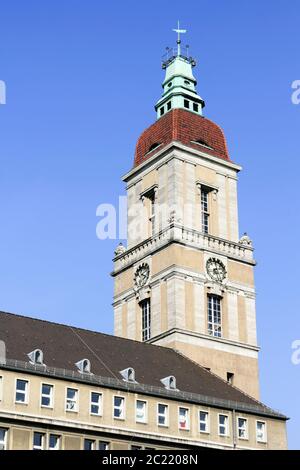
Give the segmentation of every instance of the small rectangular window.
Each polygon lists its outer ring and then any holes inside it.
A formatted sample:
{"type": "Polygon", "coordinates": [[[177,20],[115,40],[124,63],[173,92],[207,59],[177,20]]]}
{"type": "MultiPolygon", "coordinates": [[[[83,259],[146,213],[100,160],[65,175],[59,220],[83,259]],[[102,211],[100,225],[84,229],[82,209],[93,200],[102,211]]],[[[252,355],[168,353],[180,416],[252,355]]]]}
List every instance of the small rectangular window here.
{"type": "Polygon", "coordinates": [[[136,403],[136,422],[145,423],[146,423],[147,417],[147,402],[142,400],[137,400],[136,403]]]}
{"type": "Polygon", "coordinates": [[[28,382],[27,380],[17,379],[16,382],[16,392],[15,399],[16,403],[27,403],[28,401],[28,382]]]}
{"type": "Polygon", "coordinates": [[[34,432],[33,437],[33,450],[44,450],[44,434],[39,432],[34,432]]]}
{"type": "Polygon", "coordinates": [[[151,338],[151,308],[150,299],[145,299],[140,303],[142,314],[142,341],[145,341],[151,338]]]}
{"type": "Polygon", "coordinates": [[[228,416],[226,415],[221,415],[220,413],[219,418],[219,435],[222,436],[228,436],[229,434],[228,416]]]}
{"type": "Polygon", "coordinates": [[[190,108],[190,105],[189,100],[184,99],[184,107],[188,109],[190,108]]]}
{"type": "Polygon", "coordinates": [[[48,446],[49,450],[59,450],[60,448],[60,436],[55,434],[50,434],[49,437],[49,444],[48,446]]]}
{"type": "Polygon", "coordinates": [[[248,439],[248,423],[247,419],[239,417],[237,421],[238,421],[238,438],[241,439],[248,439]]]}
{"type": "Polygon", "coordinates": [[[202,433],[207,433],[209,432],[208,423],[209,416],[208,412],[203,411],[199,411],[199,431],[202,433]]]}
{"type": "Polygon", "coordinates": [[[102,395],[101,393],[91,392],[90,400],[90,414],[95,415],[101,415],[102,413],[102,395]]]}
{"type": "Polygon", "coordinates": [[[76,389],[71,388],[67,388],[66,403],[66,410],[69,411],[77,412],[78,410],[78,390],[76,389]]]}
{"type": "Polygon", "coordinates": [[[53,406],[53,385],[42,383],[41,388],[41,406],[44,407],[48,407],[52,408],[53,406]]]}
{"type": "Polygon", "coordinates": [[[157,415],[157,421],[159,426],[168,426],[168,405],[162,404],[158,404],[157,415]]]}
{"type": "Polygon", "coordinates": [[[189,430],[190,426],[189,413],[189,409],[187,408],[179,407],[179,429],[189,430]]]}
{"type": "Polygon", "coordinates": [[[150,215],[149,219],[151,223],[151,235],[154,235],[156,231],[156,210],[157,206],[156,203],[156,199],[155,190],[148,195],[148,199],[150,200],[150,215]]]}
{"type": "Polygon", "coordinates": [[[267,442],[266,433],[266,423],[262,421],[257,421],[256,424],[256,438],[257,442],[259,442],[263,443],[267,442]]]}
{"type": "Polygon", "coordinates": [[[99,441],[98,446],[98,450],[109,450],[109,442],[101,441],[99,441]]]}
{"type": "Polygon", "coordinates": [[[167,104],[167,110],[169,111],[171,108],[171,102],[170,100],[167,104]]]}
{"type": "Polygon", "coordinates": [[[222,335],[221,309],[221,298],[215,295],[209,295],[208,298],[208,333],[212,336],[217,337],[221,337],[222,335]]]}
{"type": "Polygon", "coordinates": [[[208,234],[209,230],[209,194],[207,190],[203,189],[201,189],[201,214],[202,232],[206,234],[208,234]]]}
{"type": "Polygon", "coordinates": [[[131,445],[131,450],[133,450],[137,451],[142,450],[142,446],[136,445],[131,445]]]}
{"type": "Polygon", "coordinates": [[[84,450],[94,450],[95,448],[95,441],[90,439],[84,439],[84,450]]]}
{"type": "Polygon", "coordinates": [[[199,105],[197,103],[193,103],[193,111],[198,113],[199,111],[199,105]]]}
{"type": "Polygon", "coordinates": [[[3,428],[0,428],[0,450],[4,450],[6,449],[7,435],[7,429],[3,428]]]}
{"type": "Polygon", "coordinates": [[[162,116],[164,113],[164,107],[161,107],[160,110],[160,115],[162,116]]]}
{"type": "Polygon", "coordinates": [[[115,396],[114,399],[114,408],[113,415],[115,419],[124,419],[125,417],[125,401],[124,397],[115,396]]]}

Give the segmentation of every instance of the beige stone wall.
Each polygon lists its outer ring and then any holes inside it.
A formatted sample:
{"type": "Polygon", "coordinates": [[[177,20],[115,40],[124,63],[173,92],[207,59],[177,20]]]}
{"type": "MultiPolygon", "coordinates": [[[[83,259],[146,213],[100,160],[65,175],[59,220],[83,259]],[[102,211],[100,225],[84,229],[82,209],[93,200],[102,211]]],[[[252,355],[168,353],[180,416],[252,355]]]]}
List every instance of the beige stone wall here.
{"type": "MultiPolygon", "coordinates": [[[[249,377],[247,372],[248,364],[248,345],[256,346],[256,328],[253,267],[247,264],[229,259],[225,259],[228,276],[226,282],[221,291],[222,323],[222,338],[237,344],[240,350],[245,344],[245,354],[236,355],[223,352],[223,346],[219,348],[219,353],[215,347],[209,352],[208,346],[198,351],[197,347],[191,343],[189,332],[193,332],[208,336],[207,299],[212,290],[213,284],[205,273],[205,264],[209,256],[215,256],[190,247],[173,243],[152,255],[150,262],[151,269],[150,286],[150,292],[152,311],[152,326],[151,337],[158,337],[158,344],[173,345],[172,339],[164,339],[162,344],[159,335],[175,328],[187,331],[184,342],[181,338],[179,350],[183,348],[187,356],[210,368],[224,379],[228,371],[234,373],[236,382],[240,388],[257,397],[259,389],[257,355],[251,367],[252,372],[249,377]]],[[[119,274],[116,284],[116,298],[120,300],[115,304],[115,334],[132,339],[141,340],[141,309],[133,289],[134,269],[130,267],[119,274]]],[[[215,337],[214,342],[218,341],[215,337]]]]}
{"type": "MultiPolygon", "coordinates": [[[[112,449],[128,448],[133,443],[143,443],[150,439],[155,442],[155,448],[178,447],[184,447],[190,445],[207,445],[215,447],[230,448],[234,445],[233,414],[231,410],[214,408],[195,404],[142,395],[127,391],[119,391],[96,386],[37,376],[2,370],[1,374],[3,378],[3,398],[0,411],[0,425],[8,429],[8,449],[31,449],[34,430],[47,434],[51,433],[61,435],[62,449],[83,449],[83,438],[106,441],[111,443],[112,449]],[[14,403],[15,391],[15,380],[17,376],[28,380],[30,384],[28,405],[14,403]],[[78,412],[71,412],[65,411],[65,396],[66,386],[79,389],[79,405],[78,412]],[[41,383],[51,383],[54,387],[54,405],[52,409],[41,407],[40,400],[41,383]],[[90,391],[96,391],[103,394],[103,408],[101,416],[90,416],[90,391]],[[125,400],[125,416],[123,420],[113,418],[113,395],[123,396],[125,400]],[[147,423],[137,423],[135,419],[135,407],[136,399],[144,399],[147,403],[147,423]],[[157,419],[157,403],[164,403],[168,405],[169,409],[167,426],[158,426],[157,419]],[[179,429],[178,410],[180,406],[189,409],[190,425],[188,430],[179,429]],[[228,415],[229,421],[229,433],[227,437],[220,436],[218,430],[218,417],[219,413],[228,415]],[[198,415],[200,410],[207,410],[209,414],[209,433],[200,433],[198,415]],[[14,418],[14,422],[9,423],[9,417],[14,418]],[[5,424],[1,422],[5,417],[5,424]],[[124,440],[119,440],[122,435],[124,440]]],[[[247,441],[236,439],[236,447],[275,449],[274,448],[286,448],[286,438],[284,422],[268,418],[263,418],[253,415],[241,414],[249,421],[249,437],[247,441]],[[255,420],[267,421],[267,442],[263,444],[256,443],[255,420]]],[[[149,446],[154,446],[150,444],[143,444],[149,446]]]]}

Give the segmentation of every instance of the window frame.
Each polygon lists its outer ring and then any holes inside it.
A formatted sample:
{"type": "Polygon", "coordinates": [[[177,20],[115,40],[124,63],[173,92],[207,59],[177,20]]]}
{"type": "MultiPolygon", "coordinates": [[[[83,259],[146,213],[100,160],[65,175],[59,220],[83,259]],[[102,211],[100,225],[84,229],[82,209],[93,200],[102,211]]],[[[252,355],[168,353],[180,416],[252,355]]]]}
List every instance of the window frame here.
{"type": "Polygon", "coordinates": [[[221,437],[230,437],[229,422],[229,415],[224,413],[218,413],[218,435],[221,437]],[[224,434],[220,433],[220,426],[225,426],[220,424],[220,417],[223,416],[227,418],[226,423],[225,429],[226,433],[224,434]]]}
{"type": "Polygon", "coordinates": [[[103,393],[101,392],[97,392],[93,390],[90,390],[90,401],[89,405],[90,405],[89,409],[91,417],[92,416],[102,416],[103,414],[103,393]],[[100,404],[93,403],[92,400],[92,395],[93,393],[99,395],[100,397],[100,404]],[[93,413],[92,410],[92,406],[98,406],[99,408],[99,412],[97,413],[93,413]]]}
{"type": "Polygon", "coordinates": [[[4,378],[1,374],[0,377],[0,402],[3,401],[3,392],[4,382],[4,378]]]}
{"type": "Polygon", "coordinates": [[[207,332],[210,337],[215,338],[222,338],[223,331],[222,324],[222,298],[218,295],[208,293],[207,298],[207,332]],[[215,309],[216,301],[218,301],[219,308],[219,312],[215,309]],[[219,313],[220,321],[218,324],[215,320],[219,313]],[[220,330],[219,332],[217,331],[218,327],[220,330]],[[221,334],[213,334],[217,332],[221,334]],[[209,320],[211,315],[211,321],[209,320]]]}
{"type": "Polygon", "coordinates": [[[243,416],[238,416],[237,419],[237,436],[239,440],[249,440],[249,427],[248,418],[246,418],[243,416]],[[240,429],[242,429],[239,425],[239,419],[243,419],[246,423],[245,432],[245,437],[241,437],[239,434],[240,429]]]}
{"type": "Polygon", "coordinates": [[[8,428],[4,427],[1,426],[0,429],[2,431],[4,431],[4,437],[3,441],[0,441],[0,447],[1,445],[3,445],[3,449],[1,449],[1,446],[0,449],[0,451],[3,450],[7,450],[8,434],[8,428]]]}
{"type": "Polygon", "coordinates": [[[156,412],[157,418],[157,426],[162,427],[169,427],[169,404],[162,402],[158,402],[157,405],[157,414],[156,412]],[[162,405],[166,407],[166,416],[165,423],[163,424],[159,423],[159,416],[162,414],[160,413],[159,412],[159,405],[162,405]]]}
{"type": "Polygon", "coordinates": [[[210,233],[210,193],[211,191],[207,188],[203,186],[201,186],[200,193],[201,213],[201,232],[207,235],[210,233]],[[206,196],[205,201],[204,199],[204,195],[206,196]],[[206,225],[204,221],[204,220],[206,220],[206,225]],[[205,208],[206,205],[206,210],[205,208]]]}
{"type": "Polygon", "coordinates": [[[95,450],[96,442],[96,440],[95,439],[85,438],[84,437],[83,444],[83,450],[86,451],[91,451],[95,450]],[[85,449],[85,445],[88,440],[91,444],[92,444],[91,449],[85,449]]]}
{"type": "Polygon", "coordinates": [[[67,386],[65,389],[65,411],[68,412],[78,413],[79,411],[79,390],[78,388],[70,387],[67,386]],[[74,409],[68,409],[67,406],[67,402],[68,398],[67,395],[68,389],[74,390],[77,392],[76,395],[76,408],[74,409]]]}
{"type": "Polygon", "coordinates": [[[50,432],[47,437],[48,437],[48,450],[52,451],[55,450],[61,450],[61,435],[50,432]],[[56,447],[50,447],[50,440],[51,436],[55,436],[57,439],[58,446],[56,447]]]}
{"type": "Polygon", "coordinates": [[[141,311],[141,330],[142,342],[144,342],[150,339],[151,337],[151,300],[150,298],[146,298],[141,301],[139,305],[140,305],[141,311]]]}
{"type": "Polygon", "coordinates": [[[124,421],[126,418],[126,400],[125,396],[121,395],[113,395],[112,400],[112,415],[113,419],[124,421]],[[123,399],[123,416],[121,417],[115,416],[115,398],[119,398],[123,399]]]}
{"type": "Polygon", "coordinates": [[[103,441],[99,440],[98,443],[98,448],[97,450],[101,451],[105,451],[110,450],[110,442],[108,441],[103,441]],[[102,444],[103,444],[107,446],[107,448],[105,449],[101,449],[99,448],[101,443],[102,444]]]}
{"type": "Polygon", "coordinates": [[[136,423],[147,424],[148,422],[148,401],[146,400],[141,399],[137,398],[135,401],[135,421],[136,423]],[[139,420],[137,417],[137,402],[143,402],[145,405],[145,415],[144,420],[139,420]]]}
{"type": "Polygon", "coordinates": [[[191,425],[191,417],[190,408],[188,407],[182,406],[178,406],[178,429],[184,431],[190,431],[191,425]],[[187,411],[187,426],[186,428],[180,427],[180,411],[181,409],[187,411]]]}
{"type": "Polygon", "coordinates": [[[15,380],[15,404],[28,405],[29,401],[29,385],[30,383],[28,379],[25,379],[20,377],[16,377],[15,380]],[[24,397],[25,397],[24,401],[18,401],[17,399],[17,382],[19,381],[23,381],[28,385],[25,387],[25,391],[19,391],[18,393],[24,393],[24,397]]]}
{"type": "Polygon", "coordinates": [[[267,442],[267,422],[263,420],[256,420],[256,424],[255,428],[256,432],[256,442],[259,443],[266,444],[267,442]],[[263,423],[264,425],[264,440],[258,439],[257,432],[258,431],[257,427],[258,423],[263,423]]]}
{"type": "Polygon", "coordinates": [[[45,450],[45,440],[46,434],[44,432],[38,431],[33,431],[32,440],[32,450],[45,450]],[[36,433],[42,436],[41,442],[41,446],[35,446],[34,441],[36,433]]]}
{"type": "Polygon", "coordinates": [[[204,434],[210,434],[210,412],[208,410],[200,409],[198,411],[198,427],[199,433],[204,434]],[[204,431],[201,430],[200,426],[201,424],[200,413],[205,413],[207,416],[207,422],[206,420],[207,429],[204,431]]]}
{"type": "Polygon", "coordinates": [[[54,405],[54,385],[49,383],[43,382],[41,382],[40,387],[40,407],[44,408],[53,409],[54,405]],[[51,387],[52,393],[51,391],[50,398],[50,405],[44,405],[42,404],[42,400],[43,396],[46,396],[47,398],[47,395],[43,394],[42,389],[43,391],[43,385],[45,385],[51,387]]]}

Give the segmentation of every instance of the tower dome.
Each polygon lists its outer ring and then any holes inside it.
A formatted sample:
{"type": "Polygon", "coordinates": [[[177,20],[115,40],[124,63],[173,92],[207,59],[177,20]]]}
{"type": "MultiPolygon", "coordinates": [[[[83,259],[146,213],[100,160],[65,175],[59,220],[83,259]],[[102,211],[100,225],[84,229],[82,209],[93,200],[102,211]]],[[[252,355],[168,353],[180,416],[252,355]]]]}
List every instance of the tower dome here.
{"type": "Polygon", "coordinates": [[[162,67],[165,71],[165,78],[162,85],[163,89],[162,97],[157,101],[155,108],[157,115],[157,121],[145,130],[138,139],[135,152],[134,166],[139,165],[172,142],[179,142],[187,146],[225,160],[230,161],[224,134],[221,128],[216,124],[203,116],[204,101],[197,93],[196,88],[197,82],[193,74],[193,68],[196,64],[195,60],[190,56],[188,46],[182,48],[180,36],[185,30],[180,29],[178,24],[178,28],[174,30],[178,35],[176,48],[167,48],[167,53],[163,56],[162,67]]]}

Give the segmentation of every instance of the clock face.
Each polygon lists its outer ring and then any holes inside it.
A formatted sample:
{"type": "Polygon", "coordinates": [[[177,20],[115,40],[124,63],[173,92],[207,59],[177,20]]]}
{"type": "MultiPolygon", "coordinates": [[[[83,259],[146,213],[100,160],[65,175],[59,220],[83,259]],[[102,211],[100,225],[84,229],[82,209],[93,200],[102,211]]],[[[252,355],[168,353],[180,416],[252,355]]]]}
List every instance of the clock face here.
{"type": "Polygon", "coordinates": [[[226,274],[226,269],[224,265],[219,259],[215,258],[209,258],[206,264],[207,272],[211,279],[217,282],[221,283],[225,278],[227,273],[226,274]]]}
{"type": "Polygon", "coordinates": [[[135,285],[137,288],[145,286],[149,278],[150,273],[150,269],[148,264],[147,263],[143,263],[136,269],[134,277],[134,281],[135,285]]]}

